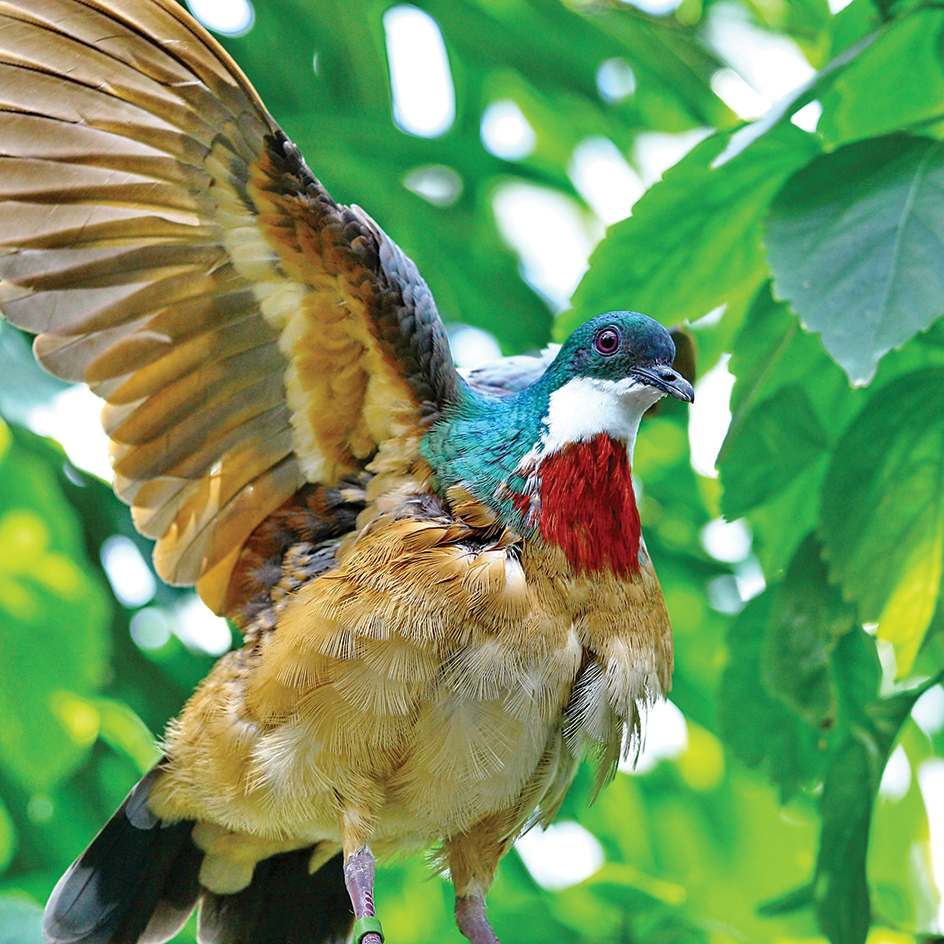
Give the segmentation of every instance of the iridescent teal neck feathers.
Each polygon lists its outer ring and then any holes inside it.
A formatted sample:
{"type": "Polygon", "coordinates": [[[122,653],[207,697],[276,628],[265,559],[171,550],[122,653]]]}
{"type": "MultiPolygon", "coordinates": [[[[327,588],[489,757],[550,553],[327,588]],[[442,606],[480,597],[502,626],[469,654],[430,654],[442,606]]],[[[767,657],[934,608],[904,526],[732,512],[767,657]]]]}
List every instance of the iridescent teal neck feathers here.
{"type": "Polygon", "coordinates": [[[547,458],[576,443],[590,443],[602,437],[620,444],[629,460],[642,414],[666,393],[691,402],[692,388],[671,366],[676,351],[669,333],[653,319],[634,312],[611,312],[586,322],[571,335],[544,374],[524,390],[506,396],[483,393],[466,384],[461,385],[453,402],[423,440],[421,450],[436,475],[441,491],[458,484],[497,511],[501,523],[525,535],[538,533],[541,522],[541,465],[547,458]]]}

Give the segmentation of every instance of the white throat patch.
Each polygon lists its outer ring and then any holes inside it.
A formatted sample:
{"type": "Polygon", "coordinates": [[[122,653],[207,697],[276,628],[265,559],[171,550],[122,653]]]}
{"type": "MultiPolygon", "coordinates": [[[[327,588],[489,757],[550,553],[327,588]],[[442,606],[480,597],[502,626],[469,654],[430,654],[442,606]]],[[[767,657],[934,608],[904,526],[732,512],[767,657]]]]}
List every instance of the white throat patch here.
{"type": "Polygon", "coordinates": [[[631,460],[639,423],[646,410],[666,394],[651,385],[642,384],[629,377],[616,381],[594,378],[576,377],[551,394],[546,424],[547,432],[542,443],[544,455],[554,453],[569,443],[587,441],[598,435],[604,434],[625,443],[631,460]]]}

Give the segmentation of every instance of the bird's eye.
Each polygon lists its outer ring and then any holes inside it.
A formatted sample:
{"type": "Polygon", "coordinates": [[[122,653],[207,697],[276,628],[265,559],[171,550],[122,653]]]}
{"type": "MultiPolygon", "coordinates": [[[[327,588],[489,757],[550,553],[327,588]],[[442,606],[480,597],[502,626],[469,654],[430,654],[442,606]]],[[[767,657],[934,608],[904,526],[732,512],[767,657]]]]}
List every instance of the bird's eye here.
{"type": "Polygon", "coordinates": [[[620,333],[615,327],[607,327],[600,331],[596,336],[594,340],[594,346],[597,352],[605,356],[609,356],[615,353],[619,349],[620,343],[620,333]]]}

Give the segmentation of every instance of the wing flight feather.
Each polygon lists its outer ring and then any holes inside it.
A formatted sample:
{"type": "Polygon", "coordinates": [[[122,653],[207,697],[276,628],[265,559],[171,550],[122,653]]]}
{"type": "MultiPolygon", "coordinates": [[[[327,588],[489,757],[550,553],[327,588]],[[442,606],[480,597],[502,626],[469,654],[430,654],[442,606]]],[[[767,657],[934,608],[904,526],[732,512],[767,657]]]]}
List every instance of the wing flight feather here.
{"type": "Polygon", "coordinates": [[[228,54],[172,0],[0,0],[0,309],[10,321],[36,335],[36,354],[47,369],[65,379],[85,382],[107,401],[102,420],[111,439],[116,491],[131,507],[138,528],[158,541],[154,558],[162,577],[176,584],[195,584],[211,607],[221,608],[236,552],[260,522],[307,482],[332,483],[364,467],[385,440],[410,434],[451,397],[456,381],[446,337],[429,290],[410,261],[362,209],[337,204],[307,167],[228,54]]]}

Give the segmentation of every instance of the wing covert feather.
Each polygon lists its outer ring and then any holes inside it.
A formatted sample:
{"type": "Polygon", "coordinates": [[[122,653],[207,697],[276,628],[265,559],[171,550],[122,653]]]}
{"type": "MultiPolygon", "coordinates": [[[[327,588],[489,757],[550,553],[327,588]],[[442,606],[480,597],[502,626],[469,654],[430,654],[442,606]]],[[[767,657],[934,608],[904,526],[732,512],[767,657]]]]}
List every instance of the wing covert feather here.
{"type": "Polygon", "coordinates": [[[222,607],[235,554],[258,524],[307,482],[332,483],[365,465],[385,440],[409,434],[451,397],[456,381],[446,337],[429,290],[412,263],[362,209],[337,204],[310,171],[228,54],[172,0],[0,0],[0,309],[12,323],[38,335],[34,349],[43,366],[64,379],[86,382],[107,401],[102,420],[112,440],[116,493],[132,506],[137,527],[158,541],[154,556],[160,575],[173,584],[195,584],[214,610],[222,607]]]}

